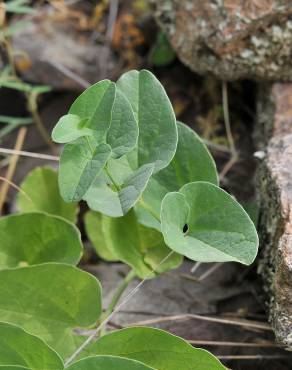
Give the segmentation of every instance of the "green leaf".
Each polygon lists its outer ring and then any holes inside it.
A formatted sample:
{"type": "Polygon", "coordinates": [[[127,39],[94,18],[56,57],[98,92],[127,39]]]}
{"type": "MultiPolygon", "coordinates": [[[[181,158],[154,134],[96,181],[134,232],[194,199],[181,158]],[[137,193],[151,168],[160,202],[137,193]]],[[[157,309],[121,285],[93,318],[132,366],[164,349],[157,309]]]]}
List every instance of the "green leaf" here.
{"type": "MultiPolygon", "coordinates": [[[[102,117],[105,118],[110,117],[111,107],[115,97],[115,85],[109,80],[103,80],[91,86],[82,93],[73,103],[69,111],[69,114],[73,114],[78,116],[84,119],[88,119],[92,122],[89,124],[94,126],[89,128],[93,128],[98,123],[93,121],[95,117],[99,112],[103,112],[102,117]]],[[[101,122],[101,126],[106,125],[106,122],[101,122]]]]}
{"type": "Polygon", "coordinates": [[[24,125],[32,124],[34,122],[32,118],[24,118],[20,117],[6,116],[0,115],[0,123],[6,123],[9,125],[13,125],[17,126],[24,125]]]}
{"type": "MultiPolygon", "coordinates": [[[[187,183],[201,181],[206,181],[218,185],[218,176],[215,163],[212,157],[204,143],[194,131],[183,123],[178,122],[178,143],[176,152],[174,157],[169,165],[151,178],[143,194],[143,202],[156,213],[160,215],[161,204],[163,197],[169,192],[178,191],[181,187],[187,183]]],[[[138,205],[137,212],[140,222],[145,225],[160,230],[160,224],[144,209],[138,205]]]]}
{"type": "Polygon", "coordinates": [[[78,139],[83,136],[88,136],[92,135],[92,130],[84,126],[88,121],[88,119],[83,119],[76,115],[72,114],[67,114],[59,119],[58,123],[57,123],[52,132],[52,139],[57,143],[67,143],[78,139]]]}
{"type": "Polygon", "coordinates": [[[41,338],[53,348],[64,358],[72,354],[80,342],[80,337],[73,331],[79,328],[86,328],[96,323],[101,313],[101,288],[97,279],[88,273],[69,265],[52,263],[0,271],[0,320],[22,326],[28,332],[41,338]]]}
{"type": "Polygon", "coordinates": [[[77,216],[79,209],[78,204],[74,203],[69,204],[65,202],[60,195],[58,185],[58,172],[49,167],[37,167],[28,174],[20,186],[27,196],[20,192],[18,193],[17,202],[19,209],[23,212],[41,211],[60,216],[74,223],[76,222],[77,216]]]}
{"type": "Polygon", "coordinates": [[[162,31],[158,35],[156,43],[152,52],[151,59],[152,63],[156,66],[164,66],[169,64],[175,60],[176,56],[176,55],[173,49],[166,36],[162,31]]]}
{"type": "MultiPolygon", "coordinates": [[[[12,80],[6,79],[8,80],[0,80],[0,87],[3,87],[12,89],[24,92],[31,92],[32,88],[32,86],[26,83],[20,82],[19,82],[16,80],[12,80]]],[[[3,30],[3,34],[6,36],[11,36],[8,33],[10,29],[9,27],[5,32],[3,30]]],[[[16,25],[21,22],[17,22],[17,24],[15,24],[15,28],[16,30],[16,25]]],[[[11,26],[11,33],[13,29],[14,31],[14,27],[12,28],[11,26]]],[[[17,31],[19,31],[18,28],[17,31]]]]}
{"type": "Polygon", "coordinates": [[[62,197],[68,202],[81,200],[84,195],[95,179],[106,164],[110,157],[119,158],[134,148],[137,142],[138,134],[138,126],[129,102],[120,91],[116,92],[115,84],[109,81],[105,80],[94,85],[85,91],[73,104],[69,111],[69,114],[61,118],[53,131],[52,137],[56,142],[69,143],[65,147],[61,157],[60,165],[59,184],[62,197]]]}
{"type": "Polygon", "coordinates": [[[94,184],[90,188],[83,198],[91,209],[112,217],[120,217],[126,214],[136,203],[139,199],[145,188],[153,171],[153,164],[148,164],[144,165],[135,171],[133,171],[126,165],[124,159],[122,157],[121,161],[112,161],[108,163],[107,172],[98,177],[94,184]]]}
{"type": "Polygon", "coordinates": [[[28,333],[19,327],[8,323],[0,322],[0,370],[7,367],[2,365],[9,365],[8,369],[18,368],[20,366],[28,368],[32,370],[62,370],[64,366],[60,357],[40,339],[28,333]]]}
{"type": "Polygon", "coordinates": [[[138,145],[136,153],[136,169],[145,164],[154,163],[155,167],[154,172],[156,172],[167,166],[175,154],[177,143],[177,131],[175,115],[168,97],[163,87],[153,74],[147,70],[143,70],[139,72],[134,70],[126,73],[117,81],[117,88],[126,96],[130,103],[134,112],[139,128],[139,132],[138,145]]]}
{"type": "Polygon", "coordinates": [[[0,237],[1,243],[0,264],[0,268],[24,266],[48,262],[62,262],[72,264],[77,264],[81,257],[83,249],[79,230],[71,223],[62,218],[55,216],[36,212],[34,213],[28,213],[12,215],[0,218],[0,237]]]}
{"type": "Polygon", "coordinates": [[[106,144],[102,144],[98,146],[94,145],[90,142],[88,137],[82,137],[71,143],[65,145],[60,161],[59,178],[59,185],[62,198],[67,202],[80,201],[101,171],[111,155],[111,150],[110,146],[106,144]]]}
{"type": "Polygon", "coordinates": [[[89,348],[90,354],[101,355],[111,355],[134,359],[139,361],[158,370],[226,370],[226,368],[210,353],[202,349],[195,348],[182,339],[178,337],[161,330],[147,327],[134,327],[116,331],[102,337],[89,348]]]}
{"type": "Polygon", "coordinates": [[[160,233],[153,229],[147,228],[138,224],[135,213],[133,210],[123,217],[117,218],[113,218],[102,216],[102,224],[103,236],[108,249],[120,260],[129,265],[134,269],[136,274],[141,278],[148,277],[152,270],[157,274],[164,272],[177,267],[181,264],[182,260],[181,256],[175,253],[170,256],[164,263],[160,265],[161,261],[170,254],[171,250],[166,246],[160,233]]]}
{"type": "Polygon", "coordinates": [[[119,91],[117,91],[115,99],[112,110],[112,114],[109,129],[107,133],[106,142],[111,146],[114,158],[119,158],[123,155],[133,150],[137,143],[139,131],[138,130],[138,125],[135,119],[133,110],[132,110],[131,106],[125,96],[119,91]]]}
{"type": "Polygon", "coordinates": [[[20,1],[10,1],[5,4],[5,11],[13,13],[22,14],[34,14],[36,10],[29,6],[30,5],[30,1],[24,0],[20,1]]]}
{"type": "MultiPolygon", "coordinates": [[[[136,145],[138,136],[138,126],[133,113],[131,106],[126,98],[120,91],[116,91],[116,87],[114,83],[107,80],[104,80],[90,87],[76,99],[69,111],[69,117],[76,116],[85,121],[81,127],[79,127],[79,131],[83,131],[87,134],[91,133],[94,137],[98,144],[105,142],[110,145],[114,157],[117,158],[132,150],[136,145]]],[[[67,128],[70,134],[71,126],[75,132],[75,127],[71,125],[67,128]]],[[[64,130],[69,123],[64,122],[62,126],[64,130]]],[[[58,123],[56,127],[60,125],[58,123]]]]}
{"type": "Polygon", "coordinates": [[[242,207],[227,193],[215,185],[205,182],[197,182],[195,183],[190,183],[182,187],[179,192],[168,193],[162,201],[161,218],[161,227],[165,242],[173,250],[195,261],[208,262],[214,262],[235,261],[248,265],[252,263],[256,256],[258,247],[258,238],[256,230],[253,223],[242,207]]]}
{"type": "Polygon", "coordinates": [[[117,261],[118,259],[108,247],[104,237],[103,230],[103,223],[102,221],[103,217],[100,213],[92,211],[88,211],[85,216],[84,220],[85,224],[86,233],[97,253],[101,258],[107,261],[117,261]]]}
{"type": "Polygon", "coordinates": [[[94,356],[92,357],[85,358],[73,364],[66,369],[71,370],[127,370],[155,370],[153,368],[134,360],[124,358],[115,356],[94,356]]]}

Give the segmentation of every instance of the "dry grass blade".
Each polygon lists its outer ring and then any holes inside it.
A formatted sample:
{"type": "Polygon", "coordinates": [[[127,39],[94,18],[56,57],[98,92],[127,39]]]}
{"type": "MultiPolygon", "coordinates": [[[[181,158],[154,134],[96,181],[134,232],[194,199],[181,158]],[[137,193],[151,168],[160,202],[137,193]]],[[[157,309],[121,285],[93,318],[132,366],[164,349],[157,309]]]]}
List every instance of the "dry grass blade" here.
{"type": "Polygon", "coordinates": [[[0,176],[0,181],[6,182],[8,185],[12,187],[16,190],[24,195],[29,201],[33,202],[31,198],[30,198],[26,192],[14,183],[11,181],[10,181],[4,177],[0,176]]]}
{"type": "MultiPolygon", "coordinates": [[[[11,181],[13,177],[19,157],[19,154],[15,153],[14,153],[11,159],[6,173],[5,178],[8,181],[4,181],[1,187],[0,192],[0,215],[2,212],[3,206],[5,202],[11,181]]],[[[15,146],[15,151],[20,151],[23,145],[27,131],[28,130],[24,127],[19,130],[16,141],[15,146]]]]}
{"type": "Polygon", "coordinates": [[[24,151],[13,149],[4,148],[0,148],[0,153],[14,155],[28,157],[32,158],[41,159],[52,161],[59,161],[60,157],[46,154],[24,151]]]}
{"type": "Polygon", "coordinates": [[[227,361],[228,360],[268,360],[287,359],[291,359],[291,356],[287,355],[216,355],[216,356],[218,359],[227,361]]]}
{"type": "Polygon", "coordinates": [[[207,346],[211,346],[234,347],[241,347],[262,348],[284,348],[276,343],[270,342],[248,343],[246,342],[238,342],[218,341],[214,341],[194,340],[188,340],[189,343],[193,345],[207,346]]]}
{"type": "Polygon", "coordinates": [[[182,315],[177,315],[161,317],[156,318],[147,320],[139,321],[140,322],[131,323],[126,326],[139,326],[155,324],[171,321],[190,320],[194,319],[222,324],[239,326],[247,328],[257,329],[266,331],[270,331],[272,330],[269,324],[267,323],[248,320],[239,320],[224,318],[205,316],[193,314],[180,314],[182,315]]]}

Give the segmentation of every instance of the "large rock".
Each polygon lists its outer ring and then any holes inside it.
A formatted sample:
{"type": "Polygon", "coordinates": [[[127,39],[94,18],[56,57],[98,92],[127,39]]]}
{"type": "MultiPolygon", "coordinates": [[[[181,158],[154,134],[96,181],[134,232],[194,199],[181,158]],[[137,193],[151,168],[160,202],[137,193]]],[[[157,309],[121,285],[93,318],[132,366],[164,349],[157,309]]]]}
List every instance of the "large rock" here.
{"type": "Polygon", "coordinates": [[[248,78],[278,80],[292,80],[292,3],[288,0],[229,0],[225,1],[217,0],[152,0],[154,5],[156,18],[166,33],[180,59],[194,71],[202,74],[210,71],[220,78],[230,80],[241,78],[248,78]]]}
{"type": "Polygon", "coordinates": [[[265,290],[267,290],[270,319],[278,340],[285,345],[292,349],[292,84],[285,84],[277,83],[263,89],[259,101],[259,110],[257,140],[258,148],[265,156],[260,166],[258,175],[259,193],[261,200],[261,218],[260,225],[262,250],[259,271],[263,278],[265,290]]]}

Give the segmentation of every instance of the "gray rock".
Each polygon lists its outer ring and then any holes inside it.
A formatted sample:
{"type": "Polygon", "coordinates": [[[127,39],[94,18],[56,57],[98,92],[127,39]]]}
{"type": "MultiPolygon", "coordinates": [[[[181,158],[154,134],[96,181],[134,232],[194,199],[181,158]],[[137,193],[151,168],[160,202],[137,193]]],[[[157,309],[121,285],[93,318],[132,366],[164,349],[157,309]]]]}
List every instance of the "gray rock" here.
{"type": "Polygon", "coordinates": [[[270,319],[278,341],[292,349],[292,207],[292,99],[292,84],[285,84],[277,83],[270,86],[265,86],[261,92],[258,107],[258,123],[257,142],[258,148],[266,153],[265,157],[261,160],[258,173],[258,192],[261,199],[261,216],[260,220],[261,242],[262,247],[261,258],[258,269],[263,278],[264,287],[268,295],[268,303],[270,319]]]}
{"type": "Polygon", "coordinates": [[[231,1],[207,0],[200,1],[186,0],[153,0],[156,18],[172,44],[180,59],[195,72],[202,74],[211,72],[221,79],[232,80],[244,78],[270,80],[291,80],[292,72],[292,62],[291,58],[292,46],[292,5],[290,0],[250,0],[246,1],[236,0],[231,1]]]}

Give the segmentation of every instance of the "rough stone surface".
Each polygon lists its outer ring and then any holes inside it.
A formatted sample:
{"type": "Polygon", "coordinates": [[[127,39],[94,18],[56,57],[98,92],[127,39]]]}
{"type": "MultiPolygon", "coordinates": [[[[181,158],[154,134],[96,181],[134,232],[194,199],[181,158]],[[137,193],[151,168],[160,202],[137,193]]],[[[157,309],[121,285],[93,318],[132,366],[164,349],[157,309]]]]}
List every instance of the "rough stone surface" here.
{"type": "Polygon", "coordinates": [[[259,271],[263,278],[265,290],[267,290],[270,319],[278,341],[292,349],[292,84],[285,84],[277,83],[270,86],[264,86],[260,94],[258,112],[258,124],[257,141],[258,149],[265,152],[265,157],[262,161],[258,174],[259,194],[261,198],[261,218],[260,223],[262,251],[259,271]]]}
{"type": "Polygon", "coordinates": [[[291,80],[292,72],[292,3],[288,0],[228,0],[224,1],[218,0],[153,0],[156,18],[169,38],[180,59],[193,70],[201,74],[210,72],[223,79],[230,80],[241,78],[249,78],[269,80],[291,80]]]}
{"type": "Polygon", "coordinates": [[[81,29],[76,19],[71,20],[67,18],[63,19],[59,17],[58,11],[48,6],[44,6],[34,17],[27,17],[27,23],[22,30],[14,35],[13,40],[13,49],[21,51],[16,60],[17,68],[24,79],[37,84],[47,84],[57,89],[80,90],[84,90],[88,85],[105,78],[105,75],[110,76],[116,64],[115,60],[110,53],[105,66],[101,64],[103,54],[108,52],[105,45],[97,44],[96,40],[91,36],[92,32],[85,29],[81,29]]]}

